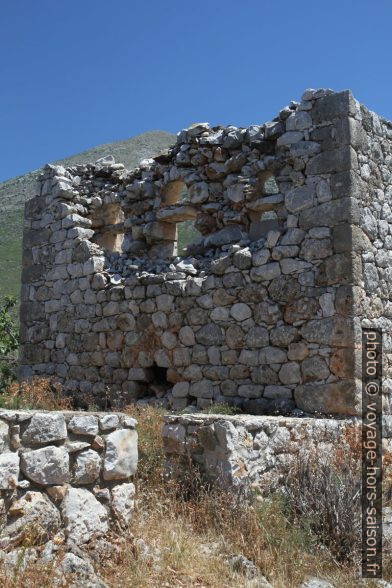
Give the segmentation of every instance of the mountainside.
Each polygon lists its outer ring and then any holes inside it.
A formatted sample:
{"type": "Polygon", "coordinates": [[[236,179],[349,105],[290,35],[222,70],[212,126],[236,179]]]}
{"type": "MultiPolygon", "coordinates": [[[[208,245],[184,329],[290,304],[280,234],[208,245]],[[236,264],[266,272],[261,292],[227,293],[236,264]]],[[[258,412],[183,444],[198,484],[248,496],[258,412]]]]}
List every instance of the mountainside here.
{"type": "MultiPolygon", "coordinates": [[[[25,201],[32,197],[34,193],[35,181],[42,169],[39,169],[18,177],[0,183],[0,205],[1,209],[0,222],[0,297],[6,294],[12,294],[19,297],[23,223],[23,209],[25,201]]],[[[141,159],[154,156],[175,142],[175,135],[162,131],[151,131],[126,140],[100,145],[76,155],[54,162],[66,167],[86,163],[93,163],[98,159],[106,155],[113,155],[117,163],[123,163],[129,169],[135,167],[141,159]]]]}

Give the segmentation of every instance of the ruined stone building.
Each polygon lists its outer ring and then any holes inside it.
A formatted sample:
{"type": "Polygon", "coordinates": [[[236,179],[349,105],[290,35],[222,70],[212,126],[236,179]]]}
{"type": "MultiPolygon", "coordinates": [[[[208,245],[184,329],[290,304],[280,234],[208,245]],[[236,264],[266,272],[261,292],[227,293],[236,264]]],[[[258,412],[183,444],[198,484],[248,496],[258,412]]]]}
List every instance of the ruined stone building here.
{"type": "Polygon", "coordinates": [[[388,392],[391,359],[392,275],[392,124],[364,108],[348,92],[306,91],[300,102],[291,102],[273,121],[244,128],[196,124],[178,134],[175,146],[131,171],[107,158],[94,164],[67,168],[47,166],[38,184],[37,194],[26,206],[21,314],[21,377],[40,375],[57,378],[79,406],[115,407],[143,398],[159,399],[177,411],[193,403],[202,408],[211,403],[235,404],[252,414],[291,414],[356,415],[359,410],[361,389],[361,326],[382,328],[384,339],[385,412],[390,412],[388,392]]]}

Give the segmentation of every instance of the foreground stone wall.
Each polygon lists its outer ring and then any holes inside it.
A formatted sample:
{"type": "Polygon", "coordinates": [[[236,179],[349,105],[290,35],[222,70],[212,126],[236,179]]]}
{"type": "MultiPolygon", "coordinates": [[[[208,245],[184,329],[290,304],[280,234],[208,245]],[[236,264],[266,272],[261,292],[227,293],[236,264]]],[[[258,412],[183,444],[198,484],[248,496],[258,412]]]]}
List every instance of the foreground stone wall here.
{"type": "Polygon", "coordinates": [[[38,543],[47,541],[57,535],[59,543],[82,545],[106,533],[112,523],[126,525],[132,517],[135,490],[132,479],[137,467],[137,434],[135,429],[136,421],[129,416],[115,413],[45,412],[0,410],[0,504],[1,526],[0,550],[9,550],[28,541],[29,534],[43,534],[38,543]]]}
{"type": "MultiPolygon", "coordinates": [[[[238,415],[234,416],[199,414],[166,416],[163,437],[167,471],[173,475],[188,475],[190,462],[197,465],[202,473],[209,479],[220,483],[226,488],[257,489],[262,492],[270,492],[280,487],[295,459],[303,451],[314,451],[319,455],[325,453],[330,459],[335,449],[348,441],[353,430],[360,430],[360,420],[355,418],[345,419],[325,419],[238,415]]],[[[392,418],[388,415],[384,420],[383,443],[385,453],[392,454],[392,418]]]]}
{"type": "Polygon", "coordinates": [[[178,134],[177,144],[153,160],[145,160],[132,172],[108,159],[90,165],[71,168],[48,166],[40,179],[36,197],[26,205],[21,316],[21,378],[44,375],[56,378],[80,406],[121,406],[139,399],[161,402],[177,410],[196,403],[201,408],[214,402],[230,403],[256,414],[357,415],[360,407],[361,325],[384,328],[385,411],[390,411],[391,340],[390,332],[389,242],[391,231],[389,205],[392,125],[366,110],[348,92],[306,91],[300,102],[291,102],[273,121],[245,129],[197,124],[178,134]],[[193,221],[199,235],[184,252],[178,251],[178,223],[193,221]]]}

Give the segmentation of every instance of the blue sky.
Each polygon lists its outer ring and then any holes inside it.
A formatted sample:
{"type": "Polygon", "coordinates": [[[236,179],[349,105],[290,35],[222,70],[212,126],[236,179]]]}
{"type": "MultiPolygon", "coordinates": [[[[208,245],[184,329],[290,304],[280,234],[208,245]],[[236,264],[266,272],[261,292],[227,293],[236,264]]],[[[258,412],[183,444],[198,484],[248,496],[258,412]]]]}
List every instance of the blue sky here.
{"type": "Polygon", "coordinates": [[[391,0],[331,0],[327,2],[280,0],[149,0],[3,0],[0,11],[0,181],[36,168],[45,163],[79,152],[95,145],[127,138],[154,128],[175,132],[196,121],[244,126],[269,120],[292,99],[299,99],[304,89],[310,87],[351,88],[358,99],[387,118],[392,119],[391,33],[392,5],[391,0]]]}

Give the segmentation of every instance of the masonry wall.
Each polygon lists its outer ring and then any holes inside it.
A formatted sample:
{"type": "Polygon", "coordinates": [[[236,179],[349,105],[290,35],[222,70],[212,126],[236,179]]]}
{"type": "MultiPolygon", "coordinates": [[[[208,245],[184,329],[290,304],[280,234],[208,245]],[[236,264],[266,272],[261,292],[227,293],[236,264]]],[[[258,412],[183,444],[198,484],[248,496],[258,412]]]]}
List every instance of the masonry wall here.
{"type": "MultiPolygon", "coordinates": [[[[356,415],[360,404],[360,326],[372,320],[388,328],[389,298],[386,262],[378,263],[376,250],[382,253],[389,246],[383,204],[388,200],[390,125],[362,108],[349,92],[306,91],[300,103],[292,102],[272,122],[243,129],[197,124],[180,133],[173,148],[129,172],[109,159],[68,169],[48,165],[39,182],[37,196],[26,205],[21,322],[21,378],[42,375],[57,378],[79,406],[117,407],[142,398],[179,409],[195,403],[199,408],[218,401],[241,406],[245,411],[258,414],[356,415]],[[184,252],[178,252],[178,223],[193,222],[200,235],[184,252]]],[[[390,337],[386,331],[386,377],[390,369],[390,337]]]]}
{"type": "Polygon", "coordinates": [[[26,543],[30,533],[36,538],[43,532],[42,543],[58,534],[65,541],[79,545],[107,532],[112,524],[127,525],[132,517],[135,489],[132,479],[136,471],[138,459],[136,421],[129,416],[116,413],[56,412],[0,410],[0,516],[1,528],[0,549],[6,549],[26,543]]]}
{"type": "Polygon", "coordinates": [[[354,288],[355,314],[360,318],[362,326],[380,329],[383,334],[383,409],[386,414],[392,414],[391,394],[392,390],[392,304],[392,270],[391,266],[392,256],[392,124],[360,105],[361,128],[357,125],[355,142],[358,154],[358,167],[355,192],[361,209],[360,222],[361,234],[353,232],[350,245],[355,252],[359,250],[359,235],[367,235],[366,247],[361,249],[363,280],[354,288]]]}
{"type": "Polygon", "coordinates": [[[199,467],[201,472],[209,479],[228,487],[258,490],[267,493],[275,490],[280,487],[301,450],[312,451],[317,447],[318,456],[323,452],[330,454],[332,448],[343,441],[344,433],[356,423],[350,420],[323,419],[322,424],[314,418],[264,417],[237,415],[236,416],[195,414],[195,415],[172,415],[165,417],[163,436],[167,470],[173,475],[183,475],[189,468],[189,460],[199,467]]]}
{"type": "MultiPolygon", "coordinates": [[[[325,419],[303,418],[239,415],[208,415],[199,413],[190,415],[166,415],[163,433],[164,450],[166,457],[166,466],[171,475],[180,476],[189,473],[189,463],[195,464],[208,479],[219,483],[226,487],[258,490],[264,493],[269,493],[281,487],[289,471],[298,460],[298,456],[315,452],[320,456],[324,454],[330,459],[336,447],[342,447],[361,434],[360,419],[355,418],[339,419],[325,419]]],[[[385,416],[383,424],[383,449],[385,456],[392,451],[392,416],[385,416]]]]}

